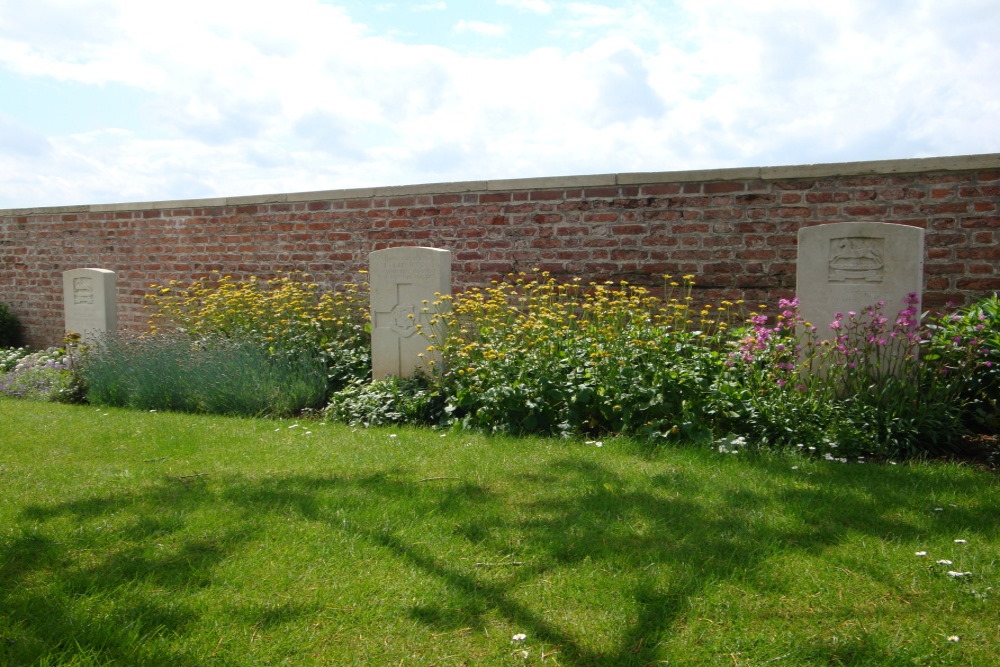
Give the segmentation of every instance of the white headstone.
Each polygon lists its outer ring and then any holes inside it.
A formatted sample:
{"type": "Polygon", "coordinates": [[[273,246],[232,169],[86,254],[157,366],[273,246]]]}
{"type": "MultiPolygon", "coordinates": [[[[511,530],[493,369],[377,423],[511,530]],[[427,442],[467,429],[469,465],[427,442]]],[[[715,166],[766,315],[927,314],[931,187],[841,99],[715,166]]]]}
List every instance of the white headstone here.
{"type": "Polygon", "coordinates": [[[860,312],[867,307],[884,301],[883,314],[893,322],[898,312],[906,308],[905,300],[912,292],[919,300],[923,282],[924,230],[913,226],[874,222],[845,222],[806,227],[799,230],[796,291],[799,302],[799,312],[805,321],[814,325],[821,339],[833,338],[833,333],[829,326],[834,320],[836,313],[860,312]]]}
{"type": "Polygon", "coordinates": [[[117,328],[116,273],[110,270],[95,268],[81,268],[63,272],[63,291],[64,299],[65,331],[80,334],[85,342],[93,342],[105,333],[112,332],[117,328]]]}
{"type": "Polygon", "coordinates": [[[432,344],[417,326],[422,327],[425,334],[430,334],[430,321],[436,312],[433,304],[451,291],[451,253],[447,250],[419,247],[399,247],[375,251],[369,254],[369,278],[371,297],[372,346],[372,370],[374,379],[382,379],[390,376],[409,377],[430,360],[435,358],[437,354],[426,350],[432,344]]]}

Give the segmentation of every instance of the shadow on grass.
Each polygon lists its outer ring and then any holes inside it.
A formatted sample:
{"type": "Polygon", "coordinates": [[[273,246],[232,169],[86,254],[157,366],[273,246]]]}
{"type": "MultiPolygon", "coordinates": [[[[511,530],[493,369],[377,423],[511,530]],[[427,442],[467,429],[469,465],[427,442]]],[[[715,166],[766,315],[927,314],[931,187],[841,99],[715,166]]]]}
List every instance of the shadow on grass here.
{"type": "MultiPolygon", "coordinates": [[[[198,665],[226,663],[221,659],[194,653],[178,640],[200,623],[200,612],[185,601],[192,589],[211,589],[219,565],[264,537],[274,515],[318,524],[364,542],[442,585],[447,598],[410,606],[409,617],[436,632],[486,626],[497,615],[533,638],[558,647],[561,662],[578,665],[645,665],[662,658],[657,646],[684,620],[693,599],[710,586],[752,578],[771,555],[790,552],[818,554],[841,543],[849,533],[880,539],[916,539],[928,534],[927,522],[912,518],[923,502],[913,496],[934,494],[937,479],[926,469],[818,466],[809,478],[768,460],[722,463],[719,475],[755,474],[762,482],[733,488],[686,470],[670,469],[639,483],[600,463],[565,457],[535,480],[525,475],[518,490],[501,492],[462,480],[425,484],[396,469],[361,477],[316,474],[255,478],[236,476],[188,483],[166,480],[135,491],[24,508],[9,537],[0,542],[0,663],[13,664],[89,656],[98,663],[198,665]],[[629,592],[637,612],[627,627],[620,628],[614,648],[597,650],[524,596],[519,587],[539,581],[552,571],[586,563],[633,574],[629,592]],[[508,559],[513,543],[523,564],[504,578],[453,557],[463,549],[508,559]],[[419,521],[450,537],[447,545],[407,536],[419,521]],[[222,511],[226,518],[207,532],[191,528],[203,515],[222,511]],[[652,563],[681,573],[672,579],[641,574],[652,563]]],[[[287,603],[268,609],[242,608],[233,611],[247,626],[276,626],[308,618],[316,609],[287,603]]],[[[954,525],[997,531],[1000,517],[986,507],[956,508],[947,519],[954,525]]],[[[946,492],[973,498],[983,480],[971,475],[946,481],[946,492]]],[[[601,606],[601,591],[594,591],[590,603],[601,606]]],[[[864,575],[882,577],[876,566],[864,575]]]]}

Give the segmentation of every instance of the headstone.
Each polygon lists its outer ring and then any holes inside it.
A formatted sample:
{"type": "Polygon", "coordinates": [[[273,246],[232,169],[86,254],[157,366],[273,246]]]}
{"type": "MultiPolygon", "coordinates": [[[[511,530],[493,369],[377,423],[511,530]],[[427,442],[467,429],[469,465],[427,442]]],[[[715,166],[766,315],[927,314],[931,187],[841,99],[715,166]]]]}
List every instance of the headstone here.
{"type": "Polygon", "coordinates": [[[80,334],[84,342],[93,343],[106,333],[114,331],[117,327],[116,276],[115,272],[105,269],[93,268],[81,268],[63,272],[63,291],[64,299],[65,331],[80,334]]]}
{"type": "Polygon", "coordinates": [[[424,334],[430,334],[430,322],[436,312],[433,304],[451,291],[451,253],[447,250],[421,247],[399,247],[375,251],[369,254],[369,278],[371,297],[372,346],[372,370],[374,379],[382,379],[390,376],[409,377],[432,360],[440,357],[426,349],[432,344],[424,334]]]}
{"type": "Polygon", "coordinates": [[[883,314],[893,322],[899,312],[907,307],[905,302],[909,294],[921,295],[923,279],[924,229],[905,225],[873,222],[845,222],[806,227],[799,230],[796,291],[799,302],[799,312],[805,321],[815,326],[820,339],[832,339],[835,333],[830,327],[837,313],[861,312],[869,306],[884,302],[883,314]]]}

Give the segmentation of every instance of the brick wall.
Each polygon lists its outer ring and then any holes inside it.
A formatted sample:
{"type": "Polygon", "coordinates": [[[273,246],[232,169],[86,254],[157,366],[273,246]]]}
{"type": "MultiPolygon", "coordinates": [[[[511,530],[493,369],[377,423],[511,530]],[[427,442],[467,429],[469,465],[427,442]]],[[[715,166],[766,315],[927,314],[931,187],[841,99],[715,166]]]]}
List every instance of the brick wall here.
{"type": "Polygon", "coordinates": [[[841,221],[878,220],[926,228],[925,304],[932,307],[951,301],[962,303],[1000,290],[1000,154],[818,165],[487,181],[182,201],[0,210],[0,301],[8,303],[26,326],[31,345],[55,344],[63,336],[61,272],[76,267],[108,268],[118,273],[119,322],[136,330],[146,323],[143,301],[150,283],[201,277],[216,269],[239,278],[301,269],[328,286],[356,278],[370,251],[396,245],[425,245],[453,250],[456,288],[486,283],[511,271],[540,268],[560,277],[580,276],[586,281],[623,280],[657,287],[662,273],[697,275],[699,302],[733,297],[766,303],[794,291],[797,230],[802,226],[841,221]]]}

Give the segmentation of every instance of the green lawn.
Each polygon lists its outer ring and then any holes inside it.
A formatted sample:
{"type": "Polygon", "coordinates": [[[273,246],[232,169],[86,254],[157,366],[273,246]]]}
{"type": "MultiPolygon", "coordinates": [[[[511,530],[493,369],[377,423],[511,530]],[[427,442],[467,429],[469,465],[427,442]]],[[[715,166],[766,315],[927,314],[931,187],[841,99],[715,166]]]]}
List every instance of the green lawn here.
{"type": "Polygon", "coordinates": [[[417,429],[359,429],[301,421],[248,420],[102,409],[2,399],[0,408],[0,665],[260,665],[293,664],[442,665],[689,665],[996,665],[1000,636],[1000,481],[996,475],[956,464],[845,464],[776,455],[725,455],[709,450],[665,449],[650,455],[631,441],[511,439],[417,429]]]}

